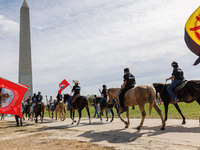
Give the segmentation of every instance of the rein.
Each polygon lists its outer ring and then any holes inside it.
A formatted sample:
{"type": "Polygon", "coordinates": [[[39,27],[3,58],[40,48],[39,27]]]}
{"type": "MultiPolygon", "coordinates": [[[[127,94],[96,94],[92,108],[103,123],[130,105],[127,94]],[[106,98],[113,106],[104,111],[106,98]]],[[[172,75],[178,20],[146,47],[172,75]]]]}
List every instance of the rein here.
{"type": "Polygon", "coordinates": [[[163,91],[166,85],[166,82],[168,81],[166,81],[160,93],[160,96],[163,91]]]}

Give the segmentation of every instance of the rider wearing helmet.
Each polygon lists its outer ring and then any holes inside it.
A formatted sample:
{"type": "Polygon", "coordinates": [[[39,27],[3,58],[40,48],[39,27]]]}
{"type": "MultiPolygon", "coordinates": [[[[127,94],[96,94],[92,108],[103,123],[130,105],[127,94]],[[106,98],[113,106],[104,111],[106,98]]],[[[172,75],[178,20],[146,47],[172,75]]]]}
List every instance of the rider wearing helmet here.
{"type": "Polygon", "coordinates": [[[167,87],[167,90],[174,104],[175,103],[178,101],[180,100],[178,99],[177,98],[177,97],[174,91],[172,90],[179,85],[184,79],[183,72],[179,67],[177,62],[173,61],[171,64],[171,65],[173,68],[172,76],[166,79],[166,81],[170,80],[170,79],[172,80],[171,84],[167,87]]]}

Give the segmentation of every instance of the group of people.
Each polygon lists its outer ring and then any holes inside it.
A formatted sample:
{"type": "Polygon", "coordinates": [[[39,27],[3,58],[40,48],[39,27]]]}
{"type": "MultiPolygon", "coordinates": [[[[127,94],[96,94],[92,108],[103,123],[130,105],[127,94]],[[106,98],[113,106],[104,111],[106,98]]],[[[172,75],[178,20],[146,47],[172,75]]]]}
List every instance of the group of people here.
{"type": "MultiPolygon", "coordinates": [[[[167,87],[167,90],[172,100],[172,104],[173,102],[174,104],[179,101],[176,94],[174,90],[185,78],[184,79],[184,74],[181,68],[179,68],[179,66],[177,62],[173,61],[171,64],[171,65],[173,68],[173,69],[172,73],[170,77],[166,79],[166,83],[168,80],[172,80],[171,84],[167,87]]],[[[119,114],[121,114],[126,111],[127,111],[125,106],[124,105],[124,96],[127,91],[132,88],[135,87],[136,82],[135,77],[132,73],[131,75],[129,68],[125,68],[124,70],[123,83],[121,86],[121,90],[119,96],[120,105],[119,114]]],[[[100,102],[100,109],[102,109],[102,102],[106,100],[107,100],[106,90],[106,85],[103,85],[103,87],[102,92],[99,88],[99,90],[101,94],[102,98],[100,102]]],[[[95,116],[97,112],[96,113],[97,109],[96,107],[95,110],[95,116]]]]}
{"type": "MultiPolygon", "coordinates": [[[[127,91],[132,88],[135,87],[136,82],[135,77],[132,73],[131,75],[129,68],[125,68],[124,71],[123,79],[123,83],[121,86],[121,90],[119,94],[120,107],[119,108],[119,114],[121,114],[126,111],[127,111],[125,106],[124,105],[124,96],[127,91]]],[[[173,103],[175,103],[180,100],[178,100],[175,91],[174,93],[174,88],[181,83],[184,79],[183,72],[179,67],[177,62],[173,61],[171,64],[172,68],[173,66],[173,71],[171,75],[171,77],[167,78],[166,81],[171,80],[172,80],[171,84],[167,87],[168,92],[171,98],[173,103]]],[[[71,101],[80,95],[80,91],[81,89],[79,85],[80,84],[78,81],[74,81],[74,85],[75,84],[72,89],[71,94],[73,93],[73,94],[68,100],[68,110],[70,110],[72,106],[71,103],[71,101]]],[[[39,91],[37,96],[34,92],[34,96],[32,98],[30,97],[25,101],[27,104],[25,108],[26,110],[31,101],[33,101],[36,103],[41,102],[43,98],[40,91],[39,91]]],[[[102,111],[102,102],[107,100],[107,89],[106,85],[103,85],[103,89],[101,91],[99,88],[100,95],[101,93],[102,98],[99,104],[100,104],[100,108],[102,111]]],[[[61,93],[58,93],[56,99],[57,97],[57,101],[54,104],[53,110],[55,110],[56,106],[60,100],[61,102],[63,98],[61,93]]],[[[48,108],[53,101],[52,97],[51,95],[49,101],[46,95],[47,103],[48,108]]],[[[94,111],[97,112],[97,111],[98,110],[94,111]]]]}

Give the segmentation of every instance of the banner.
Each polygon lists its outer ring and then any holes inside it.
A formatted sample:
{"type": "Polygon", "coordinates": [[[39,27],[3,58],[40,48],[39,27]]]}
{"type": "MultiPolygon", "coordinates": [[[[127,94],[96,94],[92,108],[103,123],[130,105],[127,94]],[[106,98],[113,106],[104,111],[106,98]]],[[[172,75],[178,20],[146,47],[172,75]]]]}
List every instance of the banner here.
{"type": "Polygon", "coordinates": [[[70,85],[65,79],[59,84],[59,85],[60,90],[58,92],[60,95],[61,93],[66,87],[70,85]]]}
{"type": "MultiPolygon", "coordinates": [[[[185,28],[185,38],[184,36],[185,42],[186,44],[191,51],[198,56],[200,56],[200,7],[198,7],[189,18],[186,23],[185,28]]],[[[196,64],[200,63],[200,57],[195,61],[194,65],[198,65],[196,64]]]]}
{"type": "Polygon", "coordinates": [[[22,116],[21,111],[22,104],[22,100],[25,94],[29,87],[25,85],[15,83],[0,77],[0,113],[6,114],[19,115],[21,119],[22,116]]]}

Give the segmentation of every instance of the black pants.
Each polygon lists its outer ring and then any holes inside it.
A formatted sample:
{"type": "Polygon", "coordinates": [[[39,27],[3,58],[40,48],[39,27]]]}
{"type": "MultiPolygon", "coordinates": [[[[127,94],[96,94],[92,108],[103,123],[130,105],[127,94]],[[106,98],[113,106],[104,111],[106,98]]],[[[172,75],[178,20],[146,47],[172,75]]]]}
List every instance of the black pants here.
{"type": "Polygon", "coordinates": [[[20,120],[20,124],[22,127],[22,118],[19,117],[19,115],[15,115],[15,119],[16,119],[17,126],[19,126],[19,118],[20,120]]]}
{"type": "Polygon", "coordinates": [[[130,87],[124,87],[123,90],[122,88],[119,96],[120,104],[121,107],[124,107],[124,96],[127,91],[133,87],[129,88],[130,87]]]}

